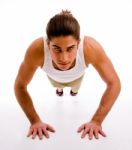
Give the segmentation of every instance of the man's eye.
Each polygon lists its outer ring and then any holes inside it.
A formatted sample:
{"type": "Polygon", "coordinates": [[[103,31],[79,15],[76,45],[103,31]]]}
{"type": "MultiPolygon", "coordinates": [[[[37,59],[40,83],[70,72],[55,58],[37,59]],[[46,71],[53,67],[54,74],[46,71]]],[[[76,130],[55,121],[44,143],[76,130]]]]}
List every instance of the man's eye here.
{"type": "Polygon", "coordinates": [[[62,50],[59,48],[54,48],[55,53],[56,52],[60,52],[62,50]]]}
{"type": "Polygon", "coordinates": [[[73,47],[71,47],[69,48],[68,49],[69,52],[73,50],[73,47]]]}

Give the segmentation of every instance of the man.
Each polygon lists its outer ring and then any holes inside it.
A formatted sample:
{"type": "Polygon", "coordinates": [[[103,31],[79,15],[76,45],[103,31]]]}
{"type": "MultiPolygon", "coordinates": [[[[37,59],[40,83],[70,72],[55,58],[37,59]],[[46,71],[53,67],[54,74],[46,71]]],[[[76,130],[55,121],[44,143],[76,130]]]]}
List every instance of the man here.
{"type": "Polygon", "coordinates": [[[15,83],[15,94],[17,99],[19,103],[29,120],[31,124],[29,131],[28,136],[36,137],[37,134],[40,139],[42,139],[44,135],[47,138],[49,138],[49,131],[55,132],[54,128],[48,124],[42,121],[36,111],[33,105],[32,100],[27,90],[27,86],[32,79],[33,76],[38,67],[41,67],[47,74],[49,80],[54,87],[56,87],[56,93],[59,97],[63,95],[63,88],[67,86],[71,88],[70,92],[71,96],[75,96],[77,94],[81,84],[85,71],[89,64],[93,65],[107,86],[102,97],[99,105],[96,112],[92,117],[91,120],[83,124],[79,127],[78,132],[82,132],[81,138],[84,138],[88,134],[90,140],[94,137],[98,139],[100,134],[105,137],[106,136],[101,127],[103,121],[106,116],[112,107],[120,92],[121,85],[117,74],[109,58],[108,58],[100,44],[97,41],[90,37],[85,36],[80,38],[80,27],[78,22],[69,11],[62,11],[61,13],[57,14],[50,19],[47,25],[46,32],[48,37],[36,39],[28,48],[23,61],[20,67],[15,83]]]}

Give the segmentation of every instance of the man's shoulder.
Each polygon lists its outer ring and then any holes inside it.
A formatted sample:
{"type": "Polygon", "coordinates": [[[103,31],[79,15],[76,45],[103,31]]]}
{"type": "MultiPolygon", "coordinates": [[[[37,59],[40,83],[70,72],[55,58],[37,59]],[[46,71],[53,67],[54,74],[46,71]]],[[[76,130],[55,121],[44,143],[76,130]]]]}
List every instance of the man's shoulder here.
{"type": "Polygon", "coordinates": [[[89,36],[84,36],[84,55],[86,63],[86,64],[90,64],[94,58],[95,54],[95,48],[96,50],[95,46],[95,42],[96,43],[94,38],[93,38],[89,36]]]}
{"type": "Polygon", "coordinates": [[[100,46],[99,42],[94,38],[90,36],[84,36],[84,46],[95,49],[99,46],[100,46]]]}
{"type": "Polygon", "coordinates": [[[34,62],[36,64],[38,64],[39,62],[40,66],[44,56],[44,46],[43,37],[41,37],[36,39],[28,46],[30,47],[28,47],[25,55],[25,59],[29,62],[29,61],[33,63],[34,62]]]}
{"type": "Polygon", "coordinates": [[[84,51],[85,59],[90,63],[92,63],[97,60],[98,57],[100,57],[100,54],[104,52],[104,51],[101,45],[97,40],[92,37],[88,36],[85,36],[84,39],[84,51]]]}
{"type": "Polygon", "coordinates": [[[33,51],[37,51],[35,50],[39,51],[37,50],[42,50],[44,46],[43,37],[38,37],[40,38],[35,39],[30,45],[28,49],[31,49],[33,51]]]}

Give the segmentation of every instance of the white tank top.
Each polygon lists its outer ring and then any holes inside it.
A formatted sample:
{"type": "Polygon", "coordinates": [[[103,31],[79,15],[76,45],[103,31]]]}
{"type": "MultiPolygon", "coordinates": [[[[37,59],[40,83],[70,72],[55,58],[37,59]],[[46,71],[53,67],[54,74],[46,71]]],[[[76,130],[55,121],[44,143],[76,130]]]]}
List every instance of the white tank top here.
{"type": "Polygon", "coordinates": [[[44,65],[42,66],[42,70],[45,71],[48,76],[54,80],[58,82],[64,83],[71,82],[77,79],[82,76],[85,72],[85,70],[87,67],[85,63],[83,49],[83,41],[84,37],[81,37],[81,40],[77,51],[76,62],[74,67],[68,70],[64,71],[59,70],[55,69],[53,65],[52,60],[48,46],[46,40],[46,38],[43,38],[44,42],[44,54],[45,56],[44,61],[44,65]]]}

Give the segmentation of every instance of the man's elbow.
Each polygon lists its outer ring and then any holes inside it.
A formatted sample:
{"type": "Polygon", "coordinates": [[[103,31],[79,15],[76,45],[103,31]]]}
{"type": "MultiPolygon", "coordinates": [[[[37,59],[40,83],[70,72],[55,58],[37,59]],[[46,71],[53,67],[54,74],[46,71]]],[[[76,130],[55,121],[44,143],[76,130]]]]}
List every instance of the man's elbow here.
{"type": "Polygon", "coordinates": [[[121,82],[119,78],[116,79],[112,81],[107,83],[107,86],[110,87],[111,87],[119,94],[121,90],[121,82]]]}
{"type": "Polygon", "coordinates": [[[120,79],[117,79],[115,82],[115,86],[118,91],[119,94],[121,90],[121,83],[120,79]]]}
{"type": "Polygon", "coordinates": [[[14,84],[14,90],[15,94],[19,93],[21,91],[25,91],[27,88],[25,85],[17,80],[16,80],[14,84]]]}

